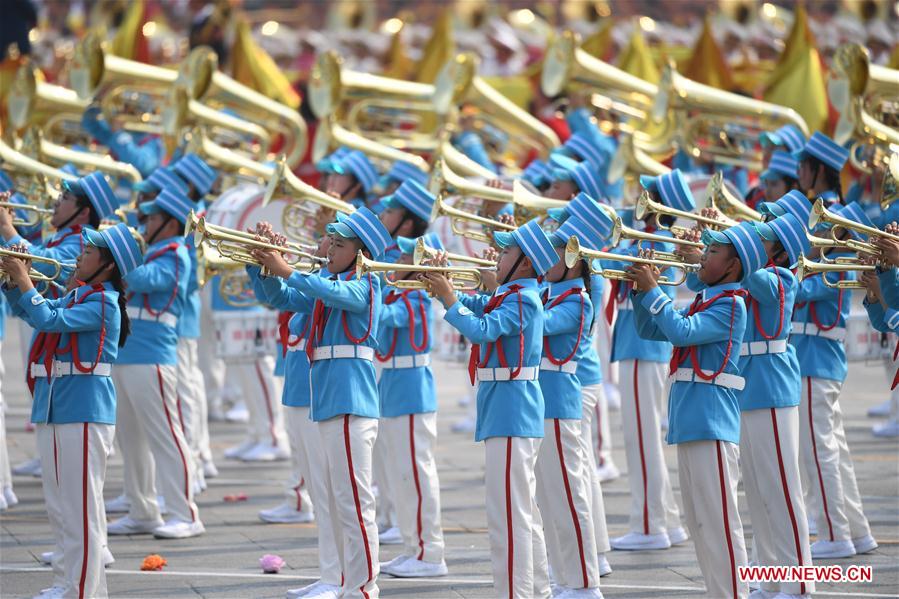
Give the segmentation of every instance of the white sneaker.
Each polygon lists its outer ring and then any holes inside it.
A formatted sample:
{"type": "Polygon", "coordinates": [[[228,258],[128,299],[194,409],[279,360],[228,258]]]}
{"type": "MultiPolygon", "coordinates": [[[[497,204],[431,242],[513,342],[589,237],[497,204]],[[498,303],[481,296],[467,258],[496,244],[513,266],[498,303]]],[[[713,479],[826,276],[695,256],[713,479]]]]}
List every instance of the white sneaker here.
{"type": "Polygon", "coordinates": [[[286,460],[290,457],[290,453],[285,449],[269,443],[258,443],[250,449],[239,456],[239,460],[247,462],[265,462],[286,460]]]}
{"type": "Polygon", "coordinates": [[[162,519],[154,520],[138,520],[134,519],[130,516],[125,516],[108,524],[107,531],[108,535],[124,535],[147,534],[153,533],[155,529],[164,524],[162,519]]]}
{"type": "Polygon", "coordinates": [[[220,475],[215,463],[211,460],[204,460],[202,465],[203,473],[206,478],[214,478],[220,475]]]}
{"type": "Polygon", "coordinates": [[[179,539],[192,537],[200,535],[205,532],[205,528],[199,520],[189,522],[176,519],[172,519],[159,526],[152,531],[155,538],[160,538],[179,539]]]}
{"type": "Polygon", "coordinates": [[[262,510],[258,513],[259,518],[264,522],[273,523],[305,523],[314,521],[314,514],[310,511],[298,511],[294,506],[287,503],[282,504],[274,508],[262,510]]]}
{"type": "Polygon", "coordinates": [[[598,587],[594,587],[592,588],[568,588],[555,596],[561,599],[603,599],[603,595],[598,587]]]}
{"type": "Polygon", "coordinates": [[[878,547],[878,544],[871,534],[861,537],[852,539],[852,543],[855,549],[856,554],[863,554],[872,551],[878,547]]]}
{"type": "Polygon", "coordinates": [[[159,508],[161,515],[166,515],[168,512],[165,500],[163,495],[157,495],[157,504],[159,508]]]}
{"type": "Polygon", "coordinates": [[[256,440],[248,439],[238,445],[229,448],[224,451],[224,457],[227,459],[240,459],[241,455],[252,449],[256,444],[256,440]]]}
{"type": "Polygon", "coordinates": [[[889,417],[891,410],[891,399],[888,399],[883,402],[872,407],[867,410],[867,416],[874,418],[889,417]]]}
{"type": "Polygon", "coordinates": [[[19,501],[11,485],[3,488],[2,495],[6,502],[8,507],[12,507],[18,504],[19,501]]]}
{"type": "Polygon", "coordinates": [[[109,549],[108,546],[104,546],[103,549],[102,559],[104,567],[108,567],[115,562],[115,558],[109,549]]]}
{"type": "Polygon", "coordinates": [[[438,577],[447,575],[448,571],[447,567],[444,561],[437,563],[426,562],[409,556],[408,558],[392,566],[389,570],[385,570],[386,573],[399,578],[411,578],[438,577]]]}
{"type": "Polygon", "coordinates": [[[130,502],[124,494],[122,494],[112,499],[105,502],[105,510],[107,514],[114,513],[127,513],[130,509],[130,502]]]}
{"type": "Polygon", "coordinates": [[[319,580],[307,586],[295,589],[288,590],[286,594],[286,599],[297,599],[300,597],[306,597],[310,595],[316,596],[323,591],[332,591],[339,594],[340,587],[335,585],[330,585],[319,580]]]}
{"type": "Polygon", "coordinates": [[[383,533],[379,533],[378,538],[380,544],[384,545],[399,544],[403,543],[402,535],[398,527],[395,526],[388,529],[383,533]]]}
{"type": "Polygon", "coordinates": [[[314,589],[302,596],[305,599],[338,599],[340,596],[341,588],[334,585],[328,585],[322,584],[316,589],[314,589]]]}
{"type": "Polygon", "coordinates": [[[54,560],[58,560],[58,557],[55,551],[50,551],[46,552],[42,552],[40,555],[40,563],[47,565],[52,565],[54,560]]]}
{"type": "Polygon", "coordinates": [[[413,557],[409,555],[402,554],[387,562],[380,562],[379,567],[381,572],[384,573],[391,574],[390,570],[394,567],[412,558],[413,557]]]}
{"type": "Polygon", "coordinates": [[[671,548],[671,542],[667,533],[645,534],[633,532],[611,540],[611,548],[617,550],[659,550],[671,548]]]}
{"type": "Polygon", "coordinates": [[[602,577],[606,576],[612,573],[612,568],[609,562],[604,553],[600,553],[598,556],[598,568],[599,576],[602,577]]]}
{"type": "Polygon", "coordinates": [[[872,434],[878,437],[891,438],[899,436],[899,420],[892,419],[883,423],[872,426],[872,434]]]}
{"type": "Polygon", "coordinates": [[[59,586],[54,586],[42,590],[39,594],[35,595],[33,599],[58,599],[64,597],[65,591],[65,587],[59,586]]]}
{"type": "Polygon", "coordinates": [[[620,478],[620,472],[616,465],[610,459],[597,468],[597,474],[600,482],[606,482],[620,478]]]}
{"type": "Polygon", "coordinates": [[[227,420],[226,412],[219,407],[213,407],[210,405],[208,413],[208,418],[209,422],[222,422],[227,420]]]}
{"type": "Polygon", "coordinates": [[[852,542],[848,540],[842,541],[818,540],[811,544],[811,554],[814,559],[834,559],[851,557],[855,555],[856,551],[852,542]]]}
{"type": "Polygon", "coordinates": [[[22,463],[12,468],[11,473],[17,475],[39,477],[41,476],[41,464],[39,458],[33,458],[22,463]]]}
{"type": "Polygon", "coordinates": [[[224,414],[227,422],[245,423],[249,421],[249,412],[244,402],[240,401],[224,414]]]}
{"type": "Polygon", "coordinates": [[[678,527],[674,529],[669,529],[667,532],[670,542],[672,546],[681,544],[687,541],[689,537],[686,531],[683,527],[678,527]]]}

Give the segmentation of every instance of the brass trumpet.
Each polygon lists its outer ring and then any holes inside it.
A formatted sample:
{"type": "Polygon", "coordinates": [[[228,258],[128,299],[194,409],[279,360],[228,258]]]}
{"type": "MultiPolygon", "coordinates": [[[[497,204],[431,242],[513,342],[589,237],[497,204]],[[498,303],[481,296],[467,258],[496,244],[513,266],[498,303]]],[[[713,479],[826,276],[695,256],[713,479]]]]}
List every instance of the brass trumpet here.
{"type": "Polygon", "coordinates": [[[865,272],[870,272],[875,271],[877,267],[873,265],[846,262],[830,263],[815,262],[810,260],[804,256],[800,256],[796,274],[797,280],[800,282],[807,278],[821,273],[823,282],[827,287],[845,290],[856,290],[865,289],[864,285],[858,280],[840,280],[834,283],[829,280],[826,275],[830,273],[865,272]]]}
{"type": "MultiPolygon", "coordinates": [[[[441,251],[427,246],[423,237],[417,240],[413,256],[413,263],[418,266],[427,260],[435,259],[441,251]]],[[[448,252],[442,252],[449,261],[465,263],[489,269],[495,269],[497,265],[492,261],[480,258],[448,252]]]]}
{"type": "Polygon", "coordinates": [[[484,230],[493,230],[510,231],[516,229],[515,225],[508,224],[462,210],[449,205],[443,198],[438,196],[431,213],[431,222],[442,216],[451,217],[451,226],[454,234],[470,239],[487,243],[491,243],[492,239],[484,230]],[[478,230],[472,226],[480,224],[483,230],[478,230]]]}
{"type": "Polygon", "coordinates": [[[881,254],[880,250],[870,243],[864,242],[850,238],[843,240],[838,239],[838,233],[839,229],[856,231],[871,236],[880,237],[899,242],[899,235],[889,234],[882,230],[856,222],[833,213],[826,208],[822,199],[818,199],[813,206],[809,219],[808,225],[809,229],[813,229],[819,224],[831,224],[830,236],[833,240],[853,251],[877,256],[881,254]]]}
{"type": "Polygon", "coordinates": [[[740,221],[752,221],[761,222],[763,218],[761,213],[749,207],[729,190],[725,184],[722,171],[718,171],[712,177],[707,186],[707,200],[706,207],[711,208],[728,217],[740,221]]]}
{"type": "MultiPolygon", "coordinates": [[[[648,190],[642,190],[636,204],[634,216],[640,221],[650,214],[666,215],[693,221],[715,229],[724,228],[736,225],[737,221],[723,215],[716,219],[672,208],[653,200],[648,190]]],[[[659,223],[659,228],[666,228],[673,234],[677,232],[685,232],[689,229],[674,226],[666,227],[659,223]]]]}
{"type": "Polygon", "coordinates": [[[642,258],[634,256],[624,255],[582,248],[577,237],[572,236],[567,243],[564,258],[567,268],[573,268],[579,260],[587,260],[591,274],[598,274],[610,280],[632,281],[631,274],[623,270],[595,268],[592,262],[598,260],[622,261],[634,264],[649,264],[662,269],[673,268],[681,272],[680,278],[673,280],[663,276],[658,281],[658,285],[677,286],[685,282],[686,278],[690,272],[696,272],[700,269],[700,265],[681,262],[676,262],[660,259],[642,258]]]}
{"type": "MultiPolygon", "coordinates": [[[[440,273],[449,278],[455,290],[475,290],[481,287],[481,274],[479,269],[451,266],[443,267],[399,264],[378,262],[366,258],[361,251],[357,254],[356,269],[357,280],[366,275],[372,273],[411,272],[433,272],[440,273]]],[[[414,279],[403,279],[393,280],[385,276],[386,283],[398,289],[413,289],[426,290],[428,286],[427,282],[414,279]]]]}
{"type": "MultiPolygon", "coordinates": [[[[9,257],[31,262],[44,264],[53,269],[51,274],[44,274],[34,268],[30,268],[29,278],[35,281],[48,283],[52,283],[61,276],[63,269],[70,269],[74,268],[74,264],[66,263],[62,263],[56,260],[23,252],[19,252],[6,249],[0,248],[0,259],[9,257]]],[[[0,264],[0,281],[4,281],[7,277],[0,264]]]]}
{"type": "Polygon", "coordinates": [[[632,133],[622,132],[619,136],[619,145],[609,167],[608,179],[613,180],[621,178],[628,174],[637,177],[644,174],[658,176],[670,172],[671,168],[659,162],[638,146],[632,133]]]}
{"type": "Polygon", "coordinates": [[[19,210],[30,212],[33,216],[27,219],[13,218],[13,226],[32,227],[39,225],[53,214],[53,209],[40,208],[32,205],[24,204],[18,204],[10,202],[0,202],[0,209],[19,210]]]}
{"type": "MultiPolygon", "coordinates": [[[[614,220],[609,242],[612,247],[617,246],[623,239],[637,242],[662,243],[687,246],[689,247],[704,248],[704,243],[644,232],[625,226],[622,220],[611,206],[600,205],[609,215],[614,220]]],[[[684,262],[683,258],[674,252],[662,252],[654,250],[654,255],[661,260],[676,262],[684,262]]]]}

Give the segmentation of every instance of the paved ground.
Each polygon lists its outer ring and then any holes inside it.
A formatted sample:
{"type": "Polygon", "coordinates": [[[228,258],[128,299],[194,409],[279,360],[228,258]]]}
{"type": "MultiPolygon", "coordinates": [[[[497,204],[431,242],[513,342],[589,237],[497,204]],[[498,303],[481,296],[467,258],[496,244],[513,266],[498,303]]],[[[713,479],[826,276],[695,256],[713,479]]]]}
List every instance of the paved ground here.
{"type": "MultiPolygon", "coordinates": [[[[107,572],[111,597],[283,597],[284,591],[315,579],[315,525],[265,525],[257,519],[256,512],[281,502],[281,484],[286,468],[283,464],[265,468],[222,459],[223,449],[241,440],[242,425],[214,423],[213,444],[221,474],[197,500],[208,533],[198,538],[184,541],[160,541],[144,536],[110,538],[110,547],[117,560],[107,572]],[[279,553],[288,563],[280,575],[262,575],[257,562],[264,553],[279,553]],[[164,572],[143,573],[139,569],[142,558],[157,552],[169,561],[164,572]],[[225,494],[246,493],[250,499],[242,503],[224,503],[225,494]]],[[[486,597],[492,594],[483,501],[483,449],[467,435],[452,434],[449,426],[465,412],[456,401],[465,394],[468,379],[459,364],[440,364],[437,368],[441,412],[438,457],[450,576],[432,581],[408,581],[382,577],[380,585],[384,596],[431,597],[486,597]]],[[[864,416],[867,408],[885,398],[885,374],[881,364],[854,364],[841,401],[846,415],[846,425],[865,508],[881,548],[870,554],[842,562],[874,566],[874,583],[863,585],[820,585],[820,597],[899,597],[899,483],[897,442],[874,439],[868,431],[872,422],[864,416]]],[[[6,597],[29,596],[52,582],[49,569],[40,565],[36,556],[52,547],[38,479],[16,477],[15,489],[22,503],[0,516],[0,595],[6,597]]],[[[608,557],[615,572],[602,580],[602,590],[607,598],[701,597],[703,586],[691,543],[663,552],[611,553],[608,557]]],[[[10,406],[7,418],[11,459],[16,464],[32,454],[34,440],[23,430],[28,408],[19,376],[18,356],[10,352],[12,343],[5,343],[4,352],[7,374],[2,385],[10,406]]],[[[625,533],[628,497],[625,477],[604,485],[609,528],[613,535],[625,533]]],[[[113,459],[107,480],[107,499],[120,493],[122,482],[121,460],[113,459]]],[[[616,463],[624,465],[620,427],[613,425],[616,463]]],[[[674,450],[668,449],[668,461],[675,486],[677,481],[674,450]]],[[[381,551],[382,562],[397,555],[393,546],[381,551]]]]}

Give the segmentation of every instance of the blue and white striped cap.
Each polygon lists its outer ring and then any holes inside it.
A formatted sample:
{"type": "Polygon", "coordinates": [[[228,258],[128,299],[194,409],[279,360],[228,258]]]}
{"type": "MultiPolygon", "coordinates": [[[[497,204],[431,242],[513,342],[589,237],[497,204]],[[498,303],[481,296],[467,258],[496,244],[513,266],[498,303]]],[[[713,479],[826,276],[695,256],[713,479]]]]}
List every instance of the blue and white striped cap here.
{"type": "Polygon", "coordinates": [[[347,146],[340,146],[335,151],[318,161],[315,166],[316,170],[321,173],[328,174],[335,173],[336,171],[334,167],[339,161],[351,151],[347,146]]]}
{"type": "Polygon", "coordinates": [[[187,196],[189,189],[187,183],[170,168],[165,166],[160,166],[151,173],[148,178],[134,185],[134,189],[142,193],[155,193],[165,189],[170,189],[187,196]]]}
{"type": "MultiPolygon", "coordinates": [[[[396,238],[396,243],[402,253],[410,255],[414,254],[418,238],[409,238],[400,236],[396,238]]],[[[431,232],[422,236],[425,245],[429,248],[440,251],[444,251],[445,247],[436,232],[431,232]]]]}
{"type": "Polygon", "coordinates": [[[374,258],[380,257],[393,242],[389,233],[374,213],[366,207],[360,207],[350,215],[339,218],[337,222],[332,223],[327,226],[327,233],[336,234],[346,238],[359,238],[374,258]]]}
{"type": "Polygon", "coordinates": [[[761,175],[761,180],[773,180],[780,179],[787,177],[794,179],[798,179],[798,162],[792,153],[778,150],[773,152],[767,168],[761,175]]]}
{"type": "Polygon", "coordinates": [[[183,224],[185,224],[189,213],[196,208],[196,204],[185,196],[168,189],[165,189],[159,193],[154,200],[141,203],[139,208],[142,213],[147,215],[161,212],[165,212],[183,224]]]}
{"type": "Polygon", "coordinates": [[[334,171],[339,174],[351,174],[360,182],[365,192],[370,192],[374,187],[378,181],[379,176],[377,171],[374,166],[363,152],[356,150],[352,150],[333,164],[334,171]]]}
{"type": "Polygon", "coordinates": [[[722,231],[715,231],[711,229],[705,229],[702,235],[702,242],[709,246],[713,243],[733,245],[743,266],[743,280],[762,267],[767,263],[767,254],[761,238],[754,227],[752,222],[746,221],[722,231]]]}
{"type": "Polygon", "coordinates": [[[812,206],[807,197],[801,192],[797,190],[791,190],[775,202],[764,202],[759,204],[758,209],[762,214],[779,217],[789,213],[794,215],[800,222],[807,223],[812,206]]]}
{"type": "Polygon", "coordinates": [[[380,184],[383,187],[392,182],[401,183],[408,180],[413,181],[422,185],[426,185],[428,180],[429,175],[418,167],[408,162],[401,160],[397,160],[393,164],[385,176],[381,177],[380,184]]]}
{"type": "Polygon", "coordinates": [[[83,229],[83,239],[86,244],[109,249],[118,267],[120,273],[123,277],[143,264],[143,257],[140,246],[127,225],[123,223],[119,223],[102,231],[98,231],[88,228],[83,229]]]}
{"type": "Polygon", "coordinates": [[[563,144],[563,147],[582,160],[590,163],[597,170],[601,169],[605,163],[606,159],[602,152],[591,137],[585,134],[576,132],[563,144]]]}
{"type": "Polygon", "coordinates": [[[552,178],[552,169],[545,161],[538,159],[533,159],[528,165],[521,174],[521,177],[536,187],[541,187],[548,184],[552,178]]]}
{"type": "Polygon", "coordinates": [[[586,194],[582,192],[563,208],[549,209],[548,215],[558,222],[563,223],[572,218],[577,218],[596,230],[597,235],[605,239],[610,236],[614,223],[612,218],[605,208],[586,194]]]}
{"type": "Polygon", "coordinates": [[[553,170],[553,179],[573,181],[580,191],[585,193],[594,198],[598,198],[602,197],[601,185],[598,172],[588,161],[579,162],[569,157],[559,153],[553,153],[550,157],[551,164],[555,167],[553,170]]]}
{"type": "Polygon", "coordinates": [[[681,169],[675,169],[667,173],[655,177],[644,175],[640,175],[640,184],[645,189],[658,192],[663,204],[674,209],[691,212],[695,209],[695,201],[681,169]]]}
{"type": "Polygon", "coordinates": [[[787,124],[772,132],[764,132],[760,134],[759,139],[762,146],[781,146],[786,147],[789,152],[796,152],[802,149],[806,143],[806,139],[804,135],[796,125],[791,124],[787,124]]]}
{"type": "Polygon", "coordinates": [[[494,233],[494,240],[499,247],[504,248],[515,246],[520,247],[522,251],[531,261],[537,275],[543,275],[559,261],[559,257],[550,239],[540,226],[539,219],[534,219],[510,232],[500,231],[494,233]]]}
{"type": "Polygon", "coordinates": [[[214,183],[218,176],[218,172],[210,166],[198,156],[195,154],[191,153],[185,155],[172,165],[173,170],[189,183],[193,184],[201,195],[206,195],[211,191],[214,183]]]}
{"type": "Polygon", "coordinates": [[[811,248],[807,232],[807,224],[801,221],[793,214],[786,214],[766,223],[757,222],[753,223],[757,231],[762,238],[769,241],[779,241],[787,253],[791,265],[796,264],[800,256],[808,253],[811,248]]]}
{"type": "Polygon", "coordinates": [[[841,146],[828,136],[816,131],[802,149],[798,152],[797,159],[801,161],[808,156],[813,156],[829,167],[837,171],[841,171],[849,156],[849,151],[841,146]]]}
{"type": "Polygon", "coordinates": [[[577,236],[582,246],[588,249],[595,250],[599,250],[605,246],[607,237],[591,223],[576,217],[571,217],[564,222],[558,229],[552,233],[551,238],[553,245],[557,247],[566,245],[571,236],[577,236]]]}
{"type": "Polygon", "coordinates": [[[62,182],[63,188],[77,195],[86,196],[99,216],[101,220],[111,215],[119,206],[119,201],[103,174],[98,171],[74,181],[66,180],[62,182]]]}
{"type": "MultiPolygon", "coordinates": [[[[841,207],[834,207],[833,212],[841,217],[869,227],[876,227],[859,202],[853,202],[849,204],[841,207]]],[[[868,235],[849,229],[851,235],[856,239],[867,239],[868,235]]]]}
{"type": "Polygon", "coordinates": [[[426,221],[429,221],[432,209],[437,198],[432,194],[422,185],[412,180],[406,180],[389,196],[382,198],[381,202],[385,208],[405,208],[426,221]]]}

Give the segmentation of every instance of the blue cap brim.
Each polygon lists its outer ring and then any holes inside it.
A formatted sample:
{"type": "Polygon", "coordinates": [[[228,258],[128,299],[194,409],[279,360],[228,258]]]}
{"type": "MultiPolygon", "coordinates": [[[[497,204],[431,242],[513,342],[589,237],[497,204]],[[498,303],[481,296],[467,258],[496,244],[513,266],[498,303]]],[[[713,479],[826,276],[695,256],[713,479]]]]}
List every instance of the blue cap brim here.
{"type": "Polygon", "coordinates": [[[383,197],[380,201],[384,209],[395,209],[404,208],[403,204],[398,201],[393,194],[383,197]]]}
{"type": "Polygon", "coordinates": [[[413,239],[404,237],[399,237],[396,239],[396,243],[401,253],[405,254],[410,255],[414,254],[417,240],[413,239]]]}
{"type": "Polygon", "coordinates": [[[344,175],[345,174],[349,174],[349,171],[342,165],[336,162],[331,162],[331,171],[336,174],[344,175]]]}
{"type": "Polygon", "coordinates": [[[156,192],[160,190],[155,184],[146,179],[145,179],[133,185],[133,189],[140,193],[151,193],[156,192]]]}
{"type": "Polygon", "coordinates": [[[554,168],[552,171],[552,179],[555,181],[573,181],[573,177],[571,172],[567,170],[560,168],[554,168]]]}
{"type": "Polygon", "coordinates": [[[771,169],[767,169],[761,173],[760,178],[761,180],[770,181],[775,180],[782,179],[782,175],[778,172],[771,169]]]}
{"type": "Polygon", "coordinates": [[[568,171],[571,171],[575,169],[579,163],[578,161],[561,153],[555,152],[550,155],[550,164],[554,167],[568,171]]]}
{"type": "Polygon", "coordinates": [[[657,177],[649,175],[640,175],[639,181],[642,188],[649,190],[655,189],[656,185],[656,181],[657,177]]]}
{"type": "Polygon", "coordinates": [[[335,234],[347,239],[353,239],[357,238],[357,234],[353,230],[353,229],[343,222],[335,222],[329,224],[326,229],[329,234],[335,234]]]}
{"type": "Polygon", "coordinates": [[[498,231],[493,234],[495,244],[502,249],[519,246],[512,233],[504,231],[498,231]]]}
{"type": "Polygon", "coordinates": [[[774,242],[779,241],[779,238],[773,228],[769,224],[765,223],[757,222],[753,222],[753,226],[762,239],[767,241],[774,242]]]}
{"type": "Polygon", "coordinates": [[[62,180],[62,188],[66,191],[70,192],[77,195],[85,196],[87,195],[82,186],[78,180],[62,180]]]}
{"type": "Polygon", "coordinates": [[[561,208],[551,208],[547,210],[548,217],[557,222],[560,223],[564,222],[567,218],[567,209],[563,207],[561,208]]]}
{"type": "Polygon", "coordinates": [[[786,145],[778,134],[771,132],[761,132],[759,139],[760,143],[763,147],[768,146],[786,146],[786,145]]]}
{"type": "Polygon", "coordinates": [[[768,215],[776,217],[782,216],[786,213],[785,209],[778,205],[774,202],[763,202],[758,205],[758,211],[764,215],[768,215]]]}
{"type": "Polygon", "coordinates": [[[93,229],[86,228],[82,230],[82,234],[85,244],[103,248],[107,248],[108,244],[105,237],[99,232],[93,229]]]}
{"type": "Polygon", "coordinates": [[[559,232],[554,232],[550,237],[551,242],[554,247],[561,247],[567,245],[568,240],[565,236],[558,233],[559,232]]]}
{"type": "Polygon", "coordinates": [[[139,210],[141,214],[148,215],[155,214],[163,211],[156,205],[155,201],[147,201],[139,204],[139,210]]]}
{"type": "Polygon", "coordinates": [[[704,229],[701,240],[706,246],[714,244],[729,245],[733,242],[722,232],[709,229],[704,229]]]}

